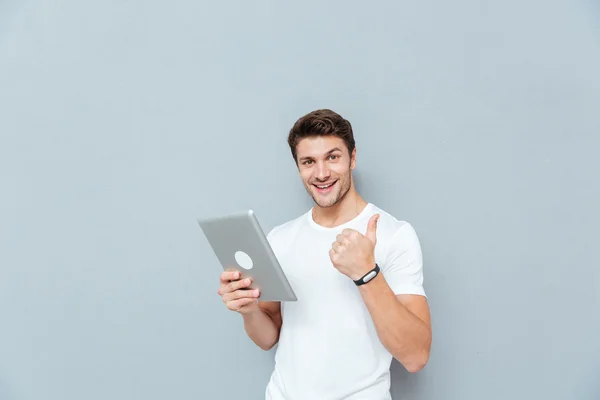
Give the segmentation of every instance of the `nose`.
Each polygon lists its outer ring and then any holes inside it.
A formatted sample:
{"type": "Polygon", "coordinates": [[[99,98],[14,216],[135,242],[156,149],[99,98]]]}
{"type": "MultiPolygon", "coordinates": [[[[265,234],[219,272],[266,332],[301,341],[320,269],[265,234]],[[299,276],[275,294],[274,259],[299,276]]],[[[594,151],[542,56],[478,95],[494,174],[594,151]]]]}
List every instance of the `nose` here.
{"type": "Polygon", "coordinates": [[[330,176],[330,172],[326,164],[321,162],[316,164],[315,174],[315,178],[323,182],[328,180],[330,176]]]}

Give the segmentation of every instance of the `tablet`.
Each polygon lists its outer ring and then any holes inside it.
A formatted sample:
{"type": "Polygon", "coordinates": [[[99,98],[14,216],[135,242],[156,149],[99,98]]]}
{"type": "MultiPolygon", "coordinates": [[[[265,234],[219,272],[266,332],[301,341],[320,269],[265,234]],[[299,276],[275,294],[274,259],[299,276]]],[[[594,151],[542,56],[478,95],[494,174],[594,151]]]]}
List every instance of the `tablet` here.
{"type": "Polygon", "coordinates": [[[198,223],[224,270],[238,270],[243,278],[250,277],[253,283],[250,288],[260,290],[259,301],[297,301],[296,296],[275,255],[261,227],[255,214],[251,209],[245,212],[216,217],[198,219],[198,223]]]}

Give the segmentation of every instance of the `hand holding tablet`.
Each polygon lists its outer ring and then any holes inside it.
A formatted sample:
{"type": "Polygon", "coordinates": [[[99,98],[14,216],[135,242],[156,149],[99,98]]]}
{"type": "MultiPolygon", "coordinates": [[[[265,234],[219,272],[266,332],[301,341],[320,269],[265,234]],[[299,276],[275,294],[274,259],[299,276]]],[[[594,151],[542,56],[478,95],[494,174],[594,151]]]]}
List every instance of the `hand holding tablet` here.
{"type": "Polygon", "coordinates": [[[262,301],[297,301],[296,296],[252,210],[242,213],[232,214],[224,216],[198,219],[199,224],[214,252],[221,264],[224,271],[221,275],[221,287],[219,291],[226,295],[223,301],[230,302],[234,308],[253,303],[258,299],[262,301]],[[259,297],[253,297],[255,288],[259,290],[259,297]]]}
{"type": "Polygon", "coordinates": [[[247,289],[252,283],[251,278],[242,278],[241,274],[237,271],[231,270],[229,271],[224,271],[220,277],[220,286],[218,293],[222,298],[228,309],[239,312],[243,314],[247,313],[251,313],[259,308],[258,303],[258,298],[261,292],[257,289],[247,289]]]}

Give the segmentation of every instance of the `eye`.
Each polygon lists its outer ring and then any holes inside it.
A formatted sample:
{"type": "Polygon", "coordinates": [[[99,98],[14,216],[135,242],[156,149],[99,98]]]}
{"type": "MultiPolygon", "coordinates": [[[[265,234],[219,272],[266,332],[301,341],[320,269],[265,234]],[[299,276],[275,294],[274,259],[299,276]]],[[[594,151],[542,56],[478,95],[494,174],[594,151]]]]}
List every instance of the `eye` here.
{"type": "Polygon", "coordinates": [[[312,163],[312,160],[306,160],[301,163],[304,165],[309,165],[307,164],[312,163]]]}
{"type": "Polygon", "coordinates": [[[329,159],[334,160],[339,157],[337,156],[339,155],[335,155],[333,154],[329,156],[329,159]]]}

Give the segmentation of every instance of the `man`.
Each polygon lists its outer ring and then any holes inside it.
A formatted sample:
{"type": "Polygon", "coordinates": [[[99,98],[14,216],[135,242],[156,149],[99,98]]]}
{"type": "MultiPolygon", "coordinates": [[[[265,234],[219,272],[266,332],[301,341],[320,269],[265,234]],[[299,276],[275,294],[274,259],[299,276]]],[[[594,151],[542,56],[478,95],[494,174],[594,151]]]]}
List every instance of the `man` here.
{"type": "Polygon", "coordinates": [[[395,218],[362,198],[355,189],[352,173],[356,165],[356,150],[351,124],[332,110],[317,110],[299,118],[289,133],[288,142],[304,186],[316,204],[308,212],[271,230],[268,239],[298,298],[297,303],[261,302],[259,290],[240,290],[251,285],[250,280],[240,280],[238,273],[229,271],[222,274],[219,292],[228,308],[242,314],[246,333],[260,348],[267,350],[278,344],[275,359],[275,368],[266,389],[266,400],[390,399],[390,364],[393,356],[410,372],[420,371],[427,364],[432,339],[429,307],[423,287],[422,256],[418,238],[411,225],[395,218]]]}

